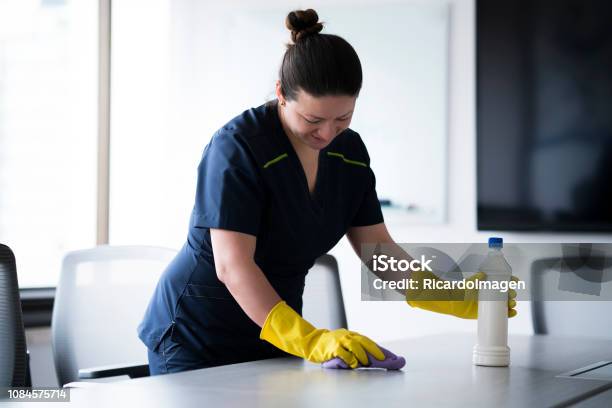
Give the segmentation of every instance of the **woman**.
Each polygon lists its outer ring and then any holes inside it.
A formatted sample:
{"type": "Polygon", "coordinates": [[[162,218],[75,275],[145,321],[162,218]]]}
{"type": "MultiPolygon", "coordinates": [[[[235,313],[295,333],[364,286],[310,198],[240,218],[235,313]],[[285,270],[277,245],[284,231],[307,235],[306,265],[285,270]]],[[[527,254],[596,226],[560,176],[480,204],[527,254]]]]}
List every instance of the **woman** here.
{"type": "Polygon", "coordinates": [[[334,35],[320,34],[322,27],[315,10],[290,12],[285,21],[292,38],[283,58],[276,87],[276,101],[246,111],[219,129],[205,149],[198,171],[196,199],[191,217],[187,242],[162,275],[139,329],[139,337],[148,346],[150,371],[152,375],[281,356],[290,353],[318,363],[338,356],[351,367],[369,364],[367,352],[376,359],[384,359],[383,353],[371,339],[345,329],[333,330],[317,329],[300,317],[305,276],[317,257],[327,252],[346,234],[358,254],[363,242],[393,243],[384,224],[367,151],[358,134],[348,128],[362,82],[361,66],[356,51],[343,39],[334,35]]]}

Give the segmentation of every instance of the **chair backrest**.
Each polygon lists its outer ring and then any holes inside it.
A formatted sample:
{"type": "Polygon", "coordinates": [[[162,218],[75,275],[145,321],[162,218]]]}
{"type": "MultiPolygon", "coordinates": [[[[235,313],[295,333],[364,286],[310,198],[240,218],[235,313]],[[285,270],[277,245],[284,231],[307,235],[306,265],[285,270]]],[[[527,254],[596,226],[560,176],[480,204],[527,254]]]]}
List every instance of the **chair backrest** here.
{"type": "Polygon", "coordinates": [[[22,387],[29,386],[27,372],[27,361],[25,335],[17,277],[16,264],[14,254],[8,246],[0,244],[0,387],[22,387]]]}
{"type": "Polygon", "coordinates": [[[558,268],[562,265],[585,263],[583,259],[576,257],[553,257],[533,261],[531,268],[532,312],[533,326],[535,334],[546,334],[561,336],[604,338],[612,338],[612,300],[612,271],[609,267],[610,260],[589,258],[591,262],[602,267],[595,270],[584,267],[576,271],[570,270],[566,267],[558,268]]]}
{"type": "Polygon", "coordinates": [[[118,364],[147,364],[146,348],[137,337],[136,329],[160,275],[176,254],[175,250],[163,248],[142,246],[100,246],[95,248],[71,252],[64,257],[60,279],[56,292],[52,320],[53,353],[59,385],[78,380],[78,369],[118,364]]]}
{"type": "Polygon", "coordinates": [[[303,316],[316,327],[331,329],[346,328],[347,324],[339,275],[338,265],[336,260],[333,256],[326,254],[316,260],[315,264],[309,271],[306,277],[306,282],[303,297],[303,316]]]}

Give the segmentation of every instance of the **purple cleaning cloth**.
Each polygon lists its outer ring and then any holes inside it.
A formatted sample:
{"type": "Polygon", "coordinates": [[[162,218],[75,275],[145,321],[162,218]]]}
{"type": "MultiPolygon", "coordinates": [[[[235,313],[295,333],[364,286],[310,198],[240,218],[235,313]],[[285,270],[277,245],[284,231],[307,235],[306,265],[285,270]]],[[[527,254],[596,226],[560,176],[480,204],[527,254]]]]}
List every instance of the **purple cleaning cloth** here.
{"type": "MultiPolygon", "coordinates": [[[[379,347],[385,356],[385,360],[378,360],[368,353],[367,354],[370,364],[369,366],[363,366],[360,362],[357,368],[361,368],[365,367],[370,368],[381,368],[389,370],[398,370],[405,366],[405,360],[402,356],[397,356],[389,350],[379,346],[379,347]]],[[[322,368],[339,369],[351,369],[343,360],[337,357],[322,363],[322,368]]]]}

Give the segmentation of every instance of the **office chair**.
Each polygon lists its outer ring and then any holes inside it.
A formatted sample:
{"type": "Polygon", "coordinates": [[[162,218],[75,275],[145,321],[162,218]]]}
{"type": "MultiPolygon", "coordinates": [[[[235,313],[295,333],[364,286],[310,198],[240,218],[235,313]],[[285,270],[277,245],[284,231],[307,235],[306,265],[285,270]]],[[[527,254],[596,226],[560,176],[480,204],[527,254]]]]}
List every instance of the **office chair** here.
{"type": "Polygon", "coordinates": [[[338,265],[336,259],[331,255],[327,254],[318,258],[313,266],[307,274],[303,297],[303,317],[316,327],[330,329],[347,328],[347,324],[339,275],[338,265]]]}
{"type": "Polygon", "coordinates": [[[569,269],[566,265],[583,265],[586,257],[574,256],[565,257],[552,257],[536,260],[531,264],[532,300],[532,320],[535,334],[548,334],[562,336],[612,338],[612,301],[604,299],[612,299],[612,270],[608,269],[612,264],[610,258],[592,256],[588,258],[591,265],[597,265],[597,269],[592,269],[587,266],[574,270],[569,269]]]}
{"type": "Polygon", "coordinates": [[[64,257],[60,279],[56,291],[52,320],[52,338],[54,359],[59,385],[85,379],[98,379],[127,374],[131,378],[148,376],[147,349],[138,338],[136,330],[160,275],[176,254],[175,250],[163,248],[142,246],[100,246],[96,248],[71,252],[64,257]]]}
{"type": "Polygon", "coordinates": [[[32,387],[29,366],[29,357],[26,347],[25,332],[23,324],[15,258],[12,250],[7,246],[0,243],[0,387],[32,387]]]}

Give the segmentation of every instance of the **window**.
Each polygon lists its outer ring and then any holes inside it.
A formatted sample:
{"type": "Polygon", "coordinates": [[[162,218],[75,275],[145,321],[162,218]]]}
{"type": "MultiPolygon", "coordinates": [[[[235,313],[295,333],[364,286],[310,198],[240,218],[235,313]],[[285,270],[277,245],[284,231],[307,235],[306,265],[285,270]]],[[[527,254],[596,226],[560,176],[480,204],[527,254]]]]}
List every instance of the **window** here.
{"type": "Polygon", "coordinates": [[[94,246],[96,238],[97,106],[98,42],[98,2],[93,0],[66,1],[58,0],[10,0],[0,2],[0,241],[12,248],[16,256],[20,287],[56,286],[63,257],[66,251],[94,246]]]}

